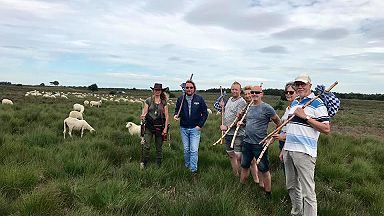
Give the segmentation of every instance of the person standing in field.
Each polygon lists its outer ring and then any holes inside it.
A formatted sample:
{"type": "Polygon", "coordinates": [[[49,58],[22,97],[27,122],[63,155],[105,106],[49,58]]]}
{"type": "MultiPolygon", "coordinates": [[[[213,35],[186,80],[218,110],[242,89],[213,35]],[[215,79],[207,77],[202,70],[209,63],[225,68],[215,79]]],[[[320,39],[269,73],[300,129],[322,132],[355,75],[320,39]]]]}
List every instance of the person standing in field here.
{"type": "MultiPolygon", "coordinates": [[[[297,95],[295,87],[294,82],[288,82],[285,86],[285,92],[284,90],[285,96],[286,98],[289,103],[289,104],[286,108],[285,112],[281,118],[281,121],[284,122],[288,119],[288,115],[291,108],[291,106],[292,102],[296,99],[297,95]]],[[[283,158],[283,152],[282,150],[284,146],[285,142],[285,136],[287,128],[287,126],[283,126],[285,127],[282,127],[280,134],[276,134],[274,135],[275,139],[279,140],[279,147],[280,151],[279,158],[282,163],[284,174],[285,172],[283,158]]]]}
{"type": "MultiPolygon", "coordinates": [[[[241,84],[235,81],[231,86],[231,96],[225,105],[224,112],[224,120],[222,125],[219,126],[222,131],[227,131],[228,127],[233,123],[236,118],[240,113],[247,105],[245,100],[240,96],[241,90],[241,84]]],[[[232,169],[235,176],[239,176],[240,169],[241,155],[241,144],[243,139],[244,133],[244,128],[240,127],[238,131],[237,136],[234,138],[235,127],[232,127],[229,131],[225,137],[225,145],[226,151],[229,157],[232,169]],[[233,148],[231,148],[231,143],[233,138],[235,139],[233,148]]],[[[224,101],[221,101],[221,105],[224,106],[224,101]]]]}
{"type": "Polygon", "coordinates": [[[160,83],[155,83],[153,89],[151,86],[152,92],[152,96],[145,100],[144,107],[142,113],[140,117],[142,121],[145,121],[144,141],[142,145],[140,169],[144,169],[149,161],[150,147],[153,137],[155,141],[157,165],[160,167],[162,162],[162,153],[163,137],[166,137],[168,129],[168,113],[167,98],[164,92],[165,90],[160,83]]]}
{"type": "MultiPolygon", "coordinates": [[[[244,184],[247,179],[249,175],[249,171],[250,165],[252,160],[259,157],[263,149],[263,145],[258,143],[262,140],[267,136],[267,131],[269,123],[272,120],[278,127],[281,123],[280,119],[273,108],[268,104],[262,101],[263,91],[261,86],[253,86],[250,93],[252,97],[252,104],[249,108],[248,112],[245,117],[245,136],[243,142],[242,154],[241,167],[240,183],[244,184]]],[[[269,165],[268,150],[267,150],[261,159],[260,163],[258,165],[258,169],[261,173],[265,194],[269,199],[271,196],[271,177],[269,169],[269,165]]],[[[237,124],[241,124],[244,122],[240,122],[237,124]]]]}
{"type": "Polygon", "coordinates": [[[283,158],[285,167],[286,179],[286,185],[292,204],[291,215],[298,215],[313,216],[317,215],[317,202],[316,198],[314,174],[317,155],[317,144],[320,133],[330,134],[330,126],[328,112],[323,102],[320,98],[316,99],[303,109],[302,106],[316,96],[311,91],[311,78],[306,74],[301,74],[294,80],[298,96],[292,103],[288,116],[295,115],[288,125],[285,138],[285,144],[283,150],[283,158]]]}
{"type": "Polygon", "coordinates": [[[207,106],[203,98],[196,94],[196,86],[194,82],[188,79],[185,84],[185,94],[177,99],[175,110],[174,118],[176,121],[180,120],[180,128],[181,138],[183,143],[184,149],[184,155],[185,165],[192,173],[195,178],[198,170],[198,151],[200,140],[201,131],[208,117],[207,106]]]}
{"type": "MultiPolygon", "coordinates": [[[[257,185],[258,183],[260,188],[264,188],[263,182],[261,179],[262,173],[258,171],[258,169],[256,163],[256,159],[254,158],[251,162],[250,168],[250,172],[253,178],[253,180],[257,185]]],[[[252,86],[248,85],[244,87],[244,98],[248,104],[252,102],[252,97],[251,92],[252,86]]]]}

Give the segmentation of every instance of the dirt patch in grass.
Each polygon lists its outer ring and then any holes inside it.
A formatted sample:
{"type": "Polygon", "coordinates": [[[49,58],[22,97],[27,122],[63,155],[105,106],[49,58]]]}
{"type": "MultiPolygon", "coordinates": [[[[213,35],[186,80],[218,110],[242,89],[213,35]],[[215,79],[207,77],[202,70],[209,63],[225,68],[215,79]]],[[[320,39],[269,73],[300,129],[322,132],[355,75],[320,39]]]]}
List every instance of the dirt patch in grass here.
{"type": "Polygon", "coordinates": [[[384,128],[373,127],[359,126],[346,126],[336,125],[332,125],[331,128],[332,133],[338,133],[350,135],[355,137],[368,136],[373,136],[383,140],[384,137],[384,128]]]}

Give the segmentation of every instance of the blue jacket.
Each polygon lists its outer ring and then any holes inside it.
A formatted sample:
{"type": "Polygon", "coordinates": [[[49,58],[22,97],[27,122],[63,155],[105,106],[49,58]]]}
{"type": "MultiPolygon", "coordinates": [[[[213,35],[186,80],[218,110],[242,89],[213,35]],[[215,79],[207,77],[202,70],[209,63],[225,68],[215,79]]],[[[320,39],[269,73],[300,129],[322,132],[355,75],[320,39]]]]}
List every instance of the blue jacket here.
{"type": "Polygon", "coordinates": [[[184,128],[193,128],[197,126],[201,128],[203,127],[208,117],[207,106],[204,100],[201,96],[194,94],[192,99],[191,106],[191,113],[190,117],[189,114],[188,103],[186,99],[183,100],[184,95],[179,97],[177,101],[175,109],[175,114],[173,115],[177,115],[179,108],[181,104],[181,100],[183,103],[179,116],[180,120],[180,126],[184,128]]]}

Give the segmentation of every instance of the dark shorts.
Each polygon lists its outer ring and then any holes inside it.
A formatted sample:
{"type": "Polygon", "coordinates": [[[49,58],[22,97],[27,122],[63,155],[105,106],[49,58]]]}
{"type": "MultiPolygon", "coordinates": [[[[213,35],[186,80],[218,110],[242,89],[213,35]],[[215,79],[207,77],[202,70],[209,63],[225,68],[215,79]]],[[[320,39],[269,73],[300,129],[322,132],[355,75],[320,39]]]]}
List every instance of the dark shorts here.
{"type": "MultiPolygon", "coordinates": [[[[243,142],[242,145],[242,150],[241,167],[246,169],[250,168],[251,161],[255,158],[257,160],[263,149],[263,145],[255,144],[251,144],[247,142],[243,142]]],[[[260,171],[264,173],[268,171],[269,171],[269,162],[268,149],[267,149],[264,154],[259,163],[258,166],[259,171],[260,171]]]]}

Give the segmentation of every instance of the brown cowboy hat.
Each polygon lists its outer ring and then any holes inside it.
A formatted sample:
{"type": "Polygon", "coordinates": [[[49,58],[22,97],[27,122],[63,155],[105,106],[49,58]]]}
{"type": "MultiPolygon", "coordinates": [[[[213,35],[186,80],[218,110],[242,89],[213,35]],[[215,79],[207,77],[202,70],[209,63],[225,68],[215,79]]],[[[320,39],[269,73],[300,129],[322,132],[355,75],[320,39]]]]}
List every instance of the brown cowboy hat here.
{"type": "Polygon", "coordinates": [[[160,90],[164,91],[168,90],[168,86],[167,88],[162,88],[162,84],[160,83],[156,83],[155,82],[154,87],[150,87],[152,90],[157,89],[162,89],[160,90]]]}

